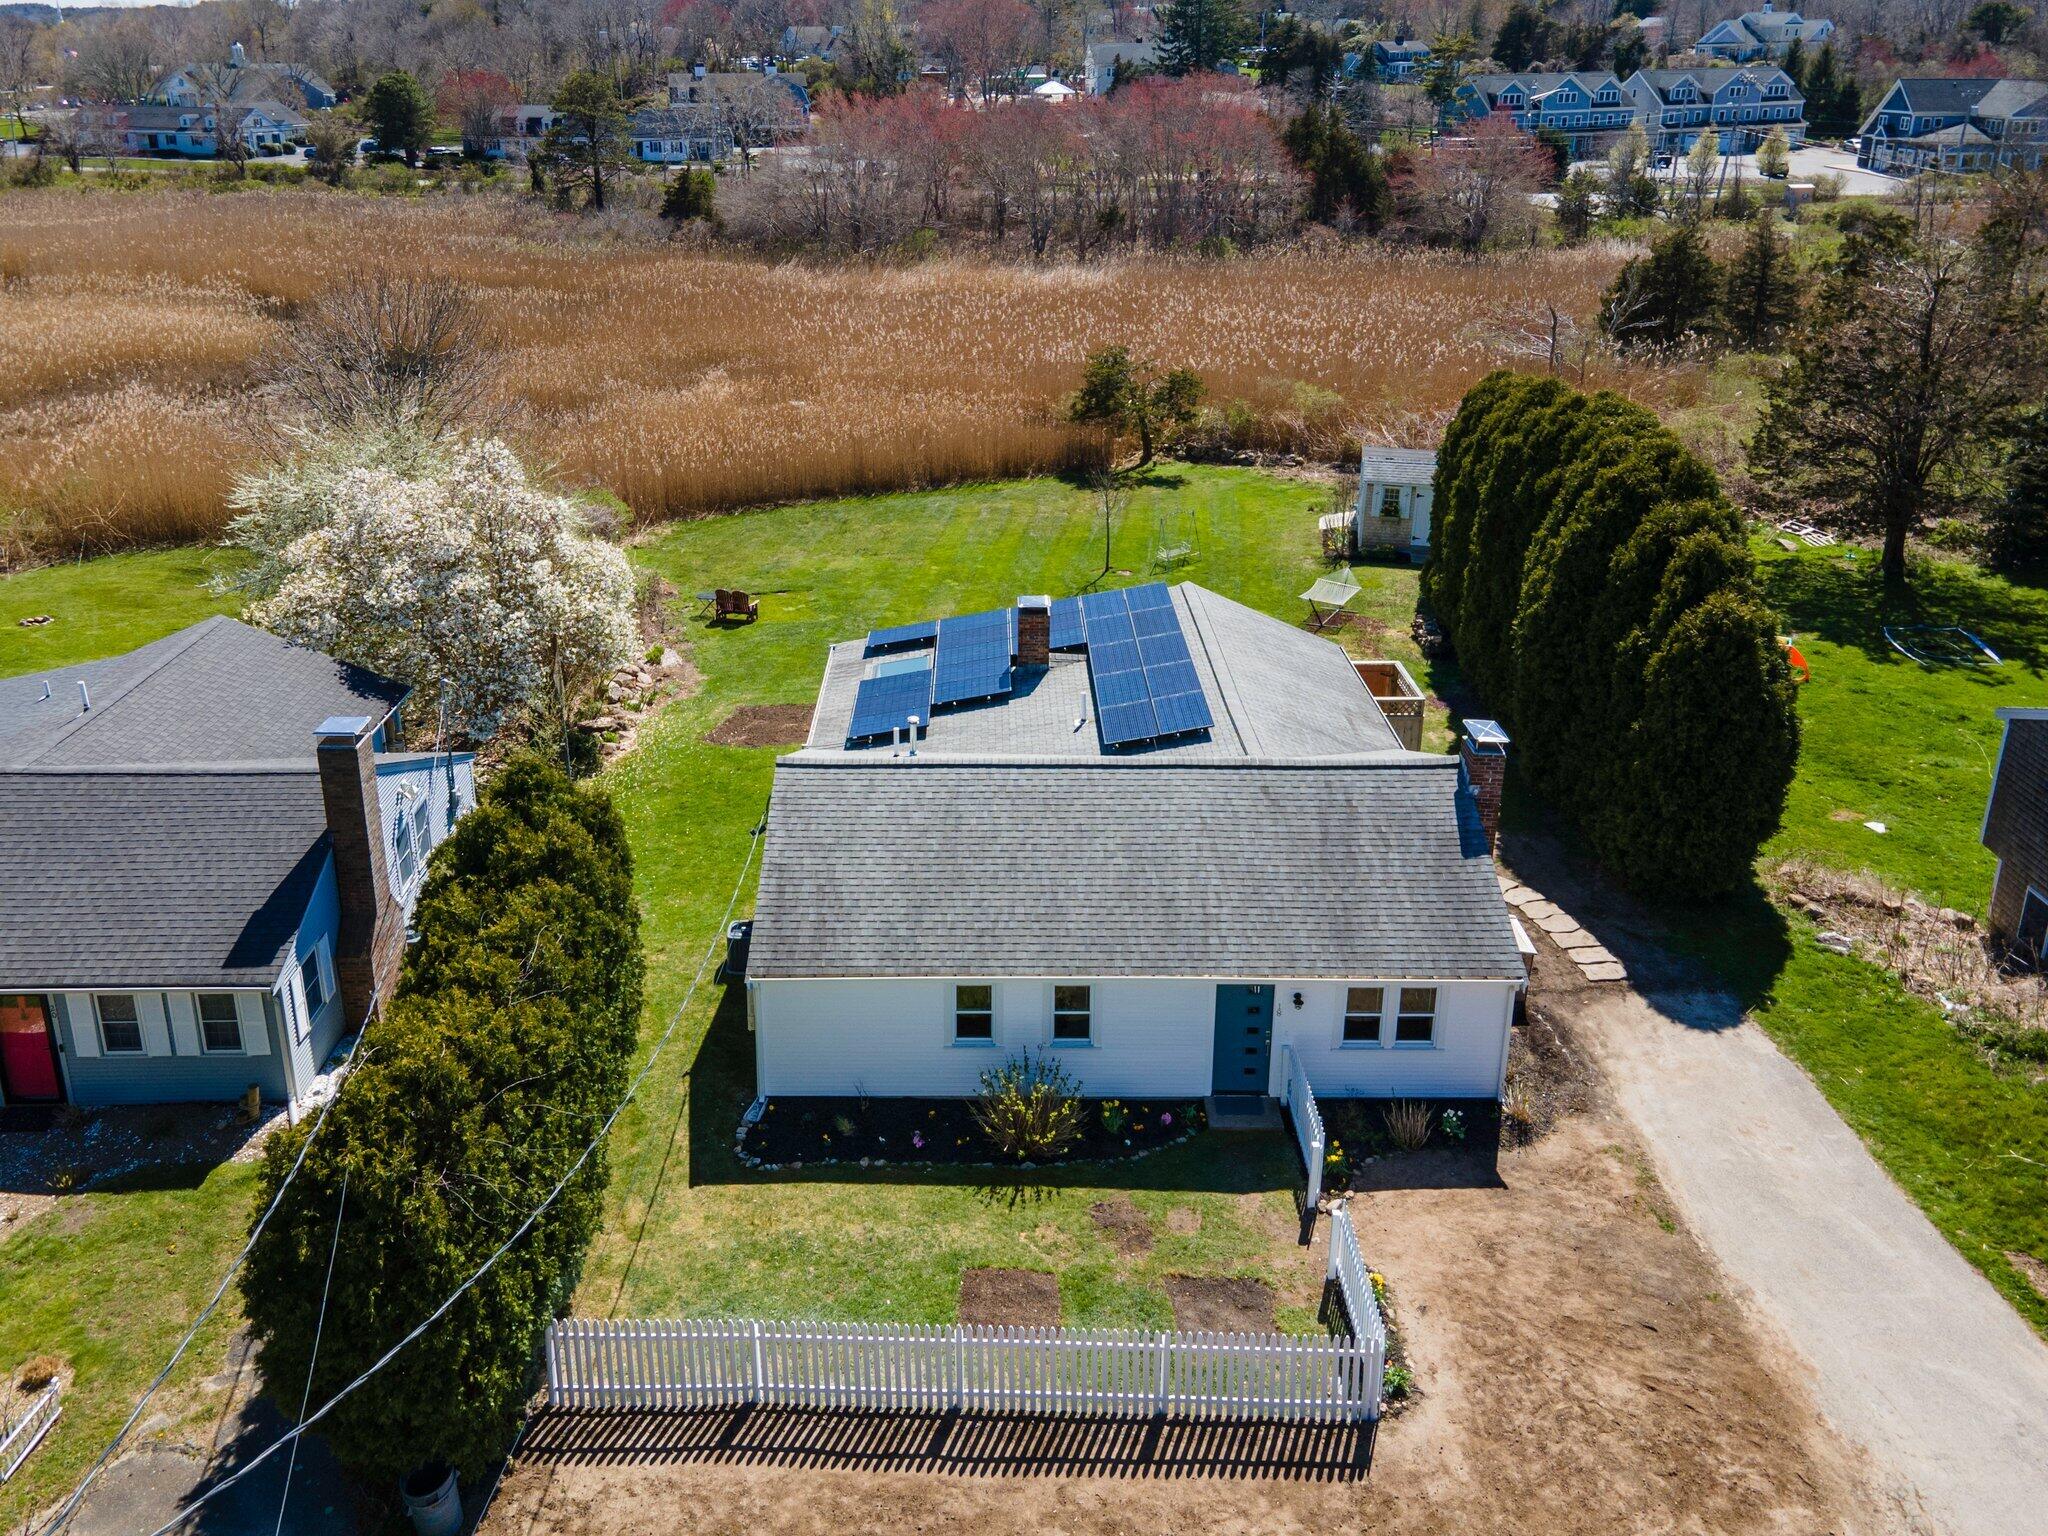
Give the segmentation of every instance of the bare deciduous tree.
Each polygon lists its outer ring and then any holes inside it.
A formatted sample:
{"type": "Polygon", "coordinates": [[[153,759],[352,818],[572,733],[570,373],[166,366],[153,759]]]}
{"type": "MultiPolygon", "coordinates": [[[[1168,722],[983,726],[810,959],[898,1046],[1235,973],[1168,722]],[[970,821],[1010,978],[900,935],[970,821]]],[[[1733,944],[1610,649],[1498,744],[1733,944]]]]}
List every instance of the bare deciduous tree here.
{"type": "Polygon", "coordinates": [[[451,284],[422,278],[379,275],[352,280],[322,296],[306,315],[285,329],[267,368],[272,384],[322,421],[337,426],[415,422],[435,428],[473,420],[484,413],[491,379],[480,317],[465,291],[451,284]]]}

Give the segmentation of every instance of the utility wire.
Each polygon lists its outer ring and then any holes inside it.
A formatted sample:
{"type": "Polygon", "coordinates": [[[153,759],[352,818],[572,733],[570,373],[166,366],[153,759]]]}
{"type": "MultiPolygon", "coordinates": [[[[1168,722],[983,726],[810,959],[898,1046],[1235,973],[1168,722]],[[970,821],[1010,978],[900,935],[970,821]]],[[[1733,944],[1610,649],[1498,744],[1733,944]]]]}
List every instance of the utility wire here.
{"type": "MultiPolygon", "coordinates": [[[[195,1337],[217,1308],[304,1163],[311,1146],[339,1093],[339,1082],[323,1102],[287,1174],[212,1295],[179,1342],[168,1361],[144,1391],[124,1423],[47,1525],[43,1526],[38,1536],[53,1536],[74,1517],[87,1492],[126,1439],[146,1407],[185,1354],[195,1337]]],[[[351,1061],[360,1060],[361,1031],[351,1061]]]]}
{"type": "Polygon", "coordinates": [[[294,1442],[383,1369],[454,1306],[459,1299],[484,1278],[545,1213],[606,1138],[615,1123],[632,1101],[674,1034],[700,983],[736,908],[766,826],[766,815],[751,832],[747,854],[721,922],[689,985],[643,1065],[610,1115],[575,1161],[513,1233],[432,1312],[326,1402],[232,1474],[187,1502],[180,1514],[148,1535],[165,1536],[190,1519],[193,1512],[248,1476],[284,1446],[294,1442]]]}
{"type": "MultiPolygon", "coordinates": [[[[325,1278],[299,1414],[302,1424],[309,1403],[331,1290],[348,1190],[349,1173],[344,1169],[325,1278]]],[[[282,1535],[299,1443],[295,1439],[285,1472],[275,1536],[282,1535]]]]}

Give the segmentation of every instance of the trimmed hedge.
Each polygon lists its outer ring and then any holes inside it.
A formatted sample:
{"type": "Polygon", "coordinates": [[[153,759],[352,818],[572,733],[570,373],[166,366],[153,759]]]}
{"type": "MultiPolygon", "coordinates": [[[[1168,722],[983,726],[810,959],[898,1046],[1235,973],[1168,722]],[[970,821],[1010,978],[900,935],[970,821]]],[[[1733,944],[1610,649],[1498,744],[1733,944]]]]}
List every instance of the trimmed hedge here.
{"type": "MultiPolygon", "coordinates": [[[[624,825],[607,797],[531,757],[505,766],[431,861],[397,995],[366,1034],[364,1052],[248,1264],[242,1287],[266,1382],[293,1414],[307,1370],[345,1173],[348,1194],[311,1401],[322,1403],[424,1318],[506,1239],[571,1166],[623,1095],[637,1035],[644,968],[624,825]]],[[[600,1147],[543,1217],[476,1288],[320,1426],[341,1457],[368,1477],[395,1478],[435,1460],[477,1475],[507,1447],[529,1393],[542,1332],[570,1297],[598,1222],[609,1168],[600,1147]]],[[[260,1200],[267,1206],[304,1141],[304,1127],[275,1136],[266,1151],[260,1200]]]]}
{"type": "Polygon", "coordinates": [[[1422,588],[1456,648],[1463,673],[1515,736],[1520,770],[1580,827],[1598,857],[1633,887],[1665,895],[1714,896],[1747,881],[1756,850],[1777,826],[1796,758],[1798,735],[1791,677],[1776,639],[1775,619],[1758,601],[1740,518],[1722,497],[1715,475],[1648,412],[1610,393],[1582,394],[1557,381],[1500,371],[1473,387],[1450,425],[1439,456],[1432,554],[1422,588]]]}

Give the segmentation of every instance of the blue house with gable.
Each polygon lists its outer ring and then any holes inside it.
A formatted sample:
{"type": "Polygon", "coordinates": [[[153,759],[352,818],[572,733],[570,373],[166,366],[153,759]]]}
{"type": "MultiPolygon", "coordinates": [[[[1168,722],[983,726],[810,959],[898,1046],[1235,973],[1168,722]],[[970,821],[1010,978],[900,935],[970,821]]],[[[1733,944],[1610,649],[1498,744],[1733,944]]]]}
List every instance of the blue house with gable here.
{"type": "Polygon", "coordinates": [[[237,1100],[253,1087],[267,1102],[299,1102],[339,1043],[359,1030],[393,989],[428,855],[476,800],[470,755],[397,751],[407,686],[219,616],[112,659],[0,680],[0,1103],[122,1104],[237,1100]]]}

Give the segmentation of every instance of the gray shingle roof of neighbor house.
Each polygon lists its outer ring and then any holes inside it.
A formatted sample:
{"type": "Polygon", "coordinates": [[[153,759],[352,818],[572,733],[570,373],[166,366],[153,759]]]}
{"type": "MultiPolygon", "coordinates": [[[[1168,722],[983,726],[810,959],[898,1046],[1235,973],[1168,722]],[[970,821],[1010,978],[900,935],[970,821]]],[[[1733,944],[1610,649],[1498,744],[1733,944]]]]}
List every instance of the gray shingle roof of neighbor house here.
{"type": "Polygon", "coordinates": [[[1388,447],[1367,444],[1362,451],[1360,474],[1362,479],[1378,482],[1419,485],[1431,483],[1438,459],[1437,450],[1388,447]]]}
{"type": "Polygon", "coordinates": [[[0,988],[267,986],[276,979],[327,857],[327,830],[319,780],[312,759],[309,748],[298,762],[142,770],[35,770],[0,772],[0,988]]]}
{"type": "Polygon", "coordinates": [[[410,691],[408,686],[219,615],[110,660],[0,679],[0,768],[220,763],[311,758],[313,727],[330,715],[367,715],[382,722],[410,691]],[[92,708],[82,709],[79,683],[85,683],[92,708]]]}
{"type": "Polygon", "coordinates": [[[1984,116],[2004,116],[2031,110],[2038,112],[2048,110],[2048,85],[2026,80],[1998,80],[1969,77],[1902,77],[1896,82],[1911,109],[1918,114],[1960,114],[1974,112],[1984,116]]]}
{"type": "Polygon", "coordinates": [[[863,666],[859,642],[835,647],[818,703],[811,746],[777,763],[749,969],[750,977],[977,976],[1399,977],[1520,979],[1524,971],[1474,803],[1454,757],[1404,752],[1340,647],[1190,583],[1171,589],[1216,725],[1210,736],[1107,757],[1092,725],[1087,661],[1057,654],[1043,674],[1021,673],[1011,700],[938,715],[915,755],[841,746],[863,666]]]}
{"type": "Polygon", "coordinates": [[[1525,973],[1483,834],[1454,758],[1394,753],[1351,760],[1152,765],[1142,759],[1079,763],[822,758],[798,754],[777,764],[749,972],[750,978],[887,976],[1518,979],[1525,973]]]}

